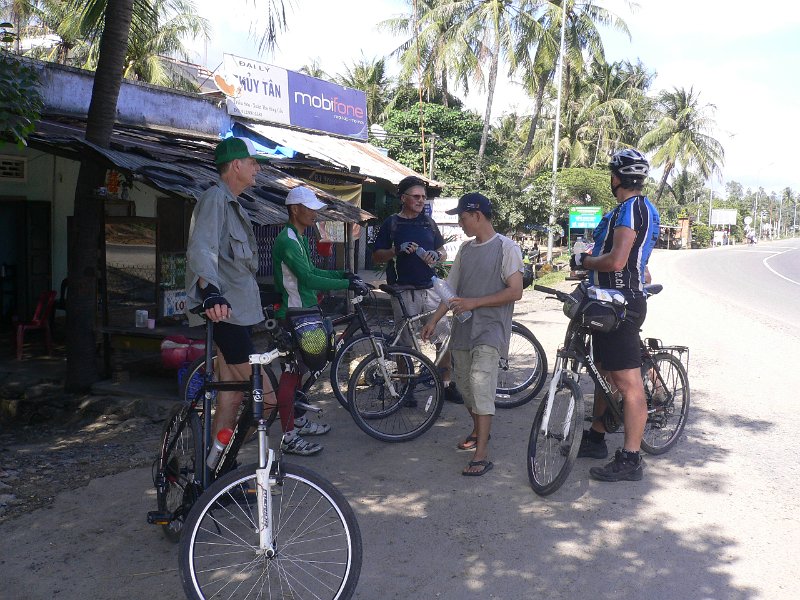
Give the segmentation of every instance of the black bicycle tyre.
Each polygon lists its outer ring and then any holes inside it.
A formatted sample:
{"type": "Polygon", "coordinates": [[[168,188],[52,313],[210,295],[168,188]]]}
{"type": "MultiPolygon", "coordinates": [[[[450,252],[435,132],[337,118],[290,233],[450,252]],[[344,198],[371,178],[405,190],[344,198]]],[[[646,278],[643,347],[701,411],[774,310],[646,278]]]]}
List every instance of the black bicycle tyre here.
{"type": "Polygon", "coordinates": [[[352,373],[340,373],[340,368],[346,354],[355,345],[368,340],[371,337],[375,337],[384,341],[384,346],[388,346],[392,340],[391,336],[382,332],[375,332],[368,334],[360,334],[351,336],[343,341],[341,346],[337,351],[330,367],[330,381],[333,392],[340,404],[345,408],[349,408],[347,397],[347,388],[349,384],[349,379],[352,373]]]}
{"type": "Polygon", "coordinates": [[[364,402],[358,400],[358,383],[364,372],[378,366],[371,364],[379,359],[375,353],[364,358],[355,369],[348,384],[348,403],[352,417],[358,426],[366,433],[376,439],[387,442],[403,442],[415,439],[431,428],[441,412],[444,402],[444,389],[438,369],[425,355],[410,348],[394,346],[384,348],[384,354],[392,360],[418,361],[428,373],[416,376],[412,378],[420,383],[426,381],[433,384],[428,389],[434,391],[422,405],[406,406],[409,390],[406,388],[398,399],[392,399],[392,405],[384,408],[384,415],[364,408],[364,402]],[[418,408],[422,408],[422,417],[412,422],[405,409],[412,413],[418,408]],[[381,428],[390,428],[394,431],[386,431],[381,428]],[[394,427],[395,423],[402,428],[394,427]]]}
{"type": "Polygon", "coordinates": [[[161,526],[166,538],[174,543],[178,543],[184,521],[200,490],[196,480],[196,475],[203,464],[202,437],[202,428],[199,417],[195,411],[188,412],[189,404],[182,403],[173,407],[162,432],[160,449],[155,475],[157,507],[159,512],[172,514],[172,518],[169,523],[161,526]],[[159,486],[158,481],[162,478],[164,487],[159,486]]]}
{"type": "MultiPolygon", "coordinates": [[[[187,368],[183,381],[181,382],[180,397],[184,402],[191,402],[197,398],[200,398],[204,381],[205,367],[205,356],[201,356],[193,361],[187,368]]],[[[212,356],[212,360],[216,361],[216,351],[212,356]]],[[[197,408],[202,409],[202,405],[197,408]]],[[[201,398],[198,403],[202,402],[201,398]]]]}
{"type": "MultiPolygon", "coordinates": [[[[495,401],[495,407],[505,409],[516,408],[529,402],[540,392],[546,381],[548,370],[547,358],[543,346],[529,329],[520,323],[512,322],[512,342],[515,334],[522,337],[533,347],[532,353],[535,357],[534,361],[535,367],[533,371],[525,381],[512,387],[504,387],[500,385],[502,381],[502,373],[499,373],[495,401]]],[[[508,353],[512,351],[510,345],[508,353]]],[[[511,355],[507,360],[511,361],[511,355]]]]}
{"type": "Polygon", "coordinates": [[[669,388],[670,400],[668,405],[659,404],[658,398],[654,394],[648,373],[649,367],[646,363],[642,368],[643,379],[648,406],[648,416],[641,444],[642,449],[649,454],[658,455],[667,452],[677,441],[684,429],[688,416],[690,404],[690,390],[687,371],[679,359],[670,353],[658,353],[651,357],[661,375],[662,380],[669,388]],[[663,443],[656,443],[654,432],[664,430],[663,424],[670,416],[679,419],[663,443]],[[669,371],[660,364],[665,363],[670,364],[669,371]],[[676,398],[676,394],[680,394],[680,399],[676,398]]]}
{"type": "Polygon", "coordinates": [[[211,595],[214,590],[209,588],[223,577],[225,566],[212,566],[205,561],[231,561],[232,579],[237,580],[229,598],[250,597],[255,586],[262,583],[259,598],[284,597],[291,589],[305,586],[313,598],[329,598],[333,600],[349,600],[354,593],[361,571],[363,550],[360,531],[354,511],[340,491],[331,483],[312,470],[284,462],[281,466],[281,485],[273,496],[274,530],[279,542],[275,558],[269,559],[255,552],[259,545],[251,496],[244,490],[255,489],[256,464],[242,467],[222,477],[209,487],[192,509],[187,520],[179,551],[179,572],[187,598],[201,599],[211,595]],[[306,577],[331,575],[334,570],[342,573],[327,582],[311,581],[306,577]],[[334,589],[323,596],[313,591],[328,588],[334,589]],[[280,580],[274,589],[268,588],[275,576],[280,580]],[[312,551],[321,555],[317,561],[310,560],[312,551]],[[202,551],[207,544],[214,546],[207,555],[202,551]],[[315,512],[309,516],[301,508],[306,506],[315,512]],[[339,539],[345,542],[344,549],[335,547],[339,539]],[[206,575],[213,580],[204,585],[203,580],[206,575]],[[260,569],[257,561],[266,563],[260,569]],[[298,518],[297,525],[289,521],[298,518]],[[225,548],[224,552],[217,550],[220,546],[225,548]],[[243,568],[242,561],[250,563],[243,568]],[[302,535],[310,536],[305,542],[302,535]],[[252,577],[253,581],[241,581],[252,577]]]}
{"type": "Polygon", "coordinates": [[[563,421],[564,424],[569,423],[568,440],[559,433],[544,435],[540,431],[548,399],[547,395],[543,398],[536,413],[530,433],[527,454],[527,466],[530,485],[537,495],[546,496],[558,490],[567,478],[575,462],[581,441],[584,406],[583,395],[579,386],[568,374],[562,374],[556,392],[550,418],[564,414],[570,418],[563,421]],[[563,406],[563,399],[560,399],[559,392],[567,392],[567,404],[563,406]],[[538,444],[540,440],[545,443],[540,450],[538,444]],[[546,468],[542,468],[541,462],[547,462],[546,468]],[[566,443],[566,453],[562,452],[562,448],[566,443]],[[549,461],[553,461],[553,465],[550,469],[549,461]]]}

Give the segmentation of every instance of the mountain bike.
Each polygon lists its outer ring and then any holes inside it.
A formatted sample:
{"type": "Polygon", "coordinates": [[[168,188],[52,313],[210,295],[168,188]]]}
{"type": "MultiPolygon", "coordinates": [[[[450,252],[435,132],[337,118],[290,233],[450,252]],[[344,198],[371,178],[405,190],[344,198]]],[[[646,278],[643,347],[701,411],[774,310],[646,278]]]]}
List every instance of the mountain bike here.
{"type": "Polygon", "coordinates": [[[276,348],[265,353],[249,355],[252,370],[250,394],[258,440],[258,463],[238,468],[216,479],[193,504],[183,525],[179,554],[179,570],[184,590],[188,598],[310,598],[347,600],[352,597],[359,578],[362,561],[362,541],[355,514],[347,501],[334,485],[312,470],[283,462],[280,451],[269,449],[268,431],[277,414],[277,407],[265,414],[262,368],[280,357],[291,356],[294,350],[290,337],[274,321],[266,323],[267,329],[275,334],[276,348]]]}
{"type": "MultiPolygon", "coordinates": [[[[543,347],[530,330],[520,323],[513,321],[508,356],[500,358],[495,404],[498,408],[512,408],[520,406],[528,402],[537,395],[544,385],[548,369],[546,356],[543,347]]],[[[388,345],[398,346],[403,332],[407,332],[412,342],[412,348],[428,357],[440,369],[448,347],[450,335],[449,318],[442,318],[441,333],[433,343],[422,341],[420,334],[422,327],[435,311],[428,311],[415,315],[410,315],[402,298],[402,292],[409,290],[426,290],[431,286],[390,285],[382,284],[380,289],[398,300],[402,316],[392,335],[388,337],[388,345]]],[[[331,369],[336,369],[337,375],[330,379],[336,393],[341,386],[344,359],[350,359],[350,365],[354,364],[349,355],[343,353],[334,359],[331,369]]],[[[347,388],[342,392],[346,395],[347,388]]]]}
{"type": "MultiPolygon", "coordinates": [[[[529,438],[527,467],[530,484],[537,494],[544,496],[555,492],[567,478],[576,459],[581,440],[585,410],[583,393],[579,384],[582,370],[586,370],[608,404],[602,418],[606,431],[613,433],[624,423],[621,397],[600,373],[592,358],[591,333],[596,330],[610,330],[623,319],[636,317],[625,306],[625,300],[620,292],[592,287],[583,282],[570,294],[536,284],[533,289],[552,295],[564,304],[564,313],[570,319],[562,347],[558,350],[548,394],[542,401],[536,413],[529,438]]],[[[640,340],[642,355],[642,374],[648,414],[641,448],[651,454],[663,454],[676,443],[687,422],[690,400],[688,373],[689,350],[684,346],[665,346],[655,338],[640,340]]],[[[661,292],[662,285],[647,285],[644,293],[650,296],[661,292]]]]}

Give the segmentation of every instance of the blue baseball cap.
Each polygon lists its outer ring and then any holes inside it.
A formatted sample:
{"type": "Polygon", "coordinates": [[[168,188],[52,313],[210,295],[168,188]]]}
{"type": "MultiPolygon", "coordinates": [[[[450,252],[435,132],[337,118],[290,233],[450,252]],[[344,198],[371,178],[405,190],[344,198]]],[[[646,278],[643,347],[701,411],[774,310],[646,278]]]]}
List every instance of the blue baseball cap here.
{"type": "Polygon", "coordinates": [[[456,208],[445,212],[451,215],[459,215],[463,212],[481,211],[486,217],[491,217],[492,213],[492,207],[491,202],[488,198],[481,194],[476,192],[471,192],[460,197],[458,204],[456,208]]]}

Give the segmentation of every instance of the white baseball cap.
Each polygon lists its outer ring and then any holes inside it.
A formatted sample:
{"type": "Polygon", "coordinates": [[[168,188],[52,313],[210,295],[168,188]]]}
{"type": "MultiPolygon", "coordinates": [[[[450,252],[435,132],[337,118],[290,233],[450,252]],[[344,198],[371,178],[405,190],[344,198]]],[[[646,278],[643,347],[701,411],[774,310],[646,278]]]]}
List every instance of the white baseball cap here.
{"type": "Polygon", "coordinates": [[[285,201],[285,205],[303,205],[312,210],[318,210],[326,207],[327,204],[319,200],[311,189],[303,186],[299,186],[289,191],[285,201]]]}

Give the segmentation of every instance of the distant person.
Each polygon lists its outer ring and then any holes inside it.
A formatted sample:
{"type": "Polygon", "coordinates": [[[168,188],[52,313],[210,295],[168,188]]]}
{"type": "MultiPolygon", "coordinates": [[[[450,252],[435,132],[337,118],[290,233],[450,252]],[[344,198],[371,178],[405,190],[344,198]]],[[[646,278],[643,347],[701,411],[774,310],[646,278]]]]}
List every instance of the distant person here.
{"type": "MultiPolygon", "coordinates": [[[[626,298],[630,310],[639,315],[631,321],[623,321],[618,330],[610,333],[594,332],[592,336],[594,358],[600,371],[623,396],[624,444],[615,454],[614,459],[604,466],[590,468],[590,476],[601,481],[641,480],[643,473],[640,446],[647,418],[647,407],[641,373],[642,364],[639,333],[646,316],[647,306],[643,290],[645,283],[649,280],[648,261],[659,235],[660,219],[658,211],[641,192],[649,171],[649,162],[635,149],[626,149],[614,154],[609,165],[611,173],[611,191],[619,204],[604,216],[593,232],[594,244],[592,252],[575,255],[571,258],[571,268],[588,269],[590,284],[600,287],[619,290],[626,298]]],[[[596,390],[593,421],[589,431],[584,431],[578,457],[606,458],[608,453],[602,416],[607,407],[602,395],[596,390]]]]}
{"type": "MultiPolygon", "coordinates": [[[[487,459],[492,417],[495,413],[495,401],[500,356],[508,356],[514,303],[521,298],[524,266],[519,246],[508,238],[495,232],[492,223],[492,208],[490,200],[480,193],[469,193],[460,198],[457,207],[447,213],[459,215],[459,223],[466,235],[474,238],[463,243],[455,258],[447,280],[457,295],[450,302],[455,316],[470,310],[473,315],[463,323],[456,318],[452,319],[452,334],[450,344],[454,361],[454,378],[472,421],[472,428],[468,436],[458,444],[458,448],[473,451],[473,456],[461,475],[480,476],[492,469],[493,463],[487,459]]],[[[449,309],[443,302],[424,327],[422,332],[423,340],[433,335],[438,322],[449,309]]]]}
{"type": "MultiPolygon", "coordinates": [[[[239,201],[239,195],[254,184],[260,159],[251,141],[245,138],[231,137],[220,142],[215,148],[215,160],[220,179],[199,197],[192,215],[186,257],[186,283],[187,305],[190,309],[202,304],[207,318],[215,323],[213,331],[214,341],[218,348],[217,369],[220,381],[247,381],[252,373],[248,356],[254,352],[250,328],[264,320],[259,291],[255,276],[258,268],[258,250],[249,215],[239,201]]],[[[237,391],[219,391],[212,429],[214,437],[221,428],[234,428],[243,394],[237,391]]],[[[275,406],[273,393],[265,376],[265,403],[275,406]]],[[[203,324],[200,317],[187,312],[191,326],[203,324]]]]}
{"type": "MultiPolygon", "coordinates": [[[[436,274],[434,266],[447,258],[443,237],[435,221],[423,211],[427,197],[427,183],[416,176],[409,176],[400,181],[398,188],[401,204],[401,211],[388,217],[380,227],[373,248],[373,262],[386,264],[387,284],[394,285],[430,286],[431,280],[436,274]]],[[[440,305],[440,299],[431,288],[402,291],[401,296],[410,317],[434,310],[440,305]]],[[[455,384],[451,382],[450,354],[446,352],[441,361],[442,377],[445,387],[445,398],[456,403],[463,402],[455,384]]],[[[392,306],[395,322],[399,323],[403,317],[399,303],[392,297],[392,306]]],[[[412,341],[407,331],[403,331],[399,341],[401,346],[412,347],[412,341]]]]}

